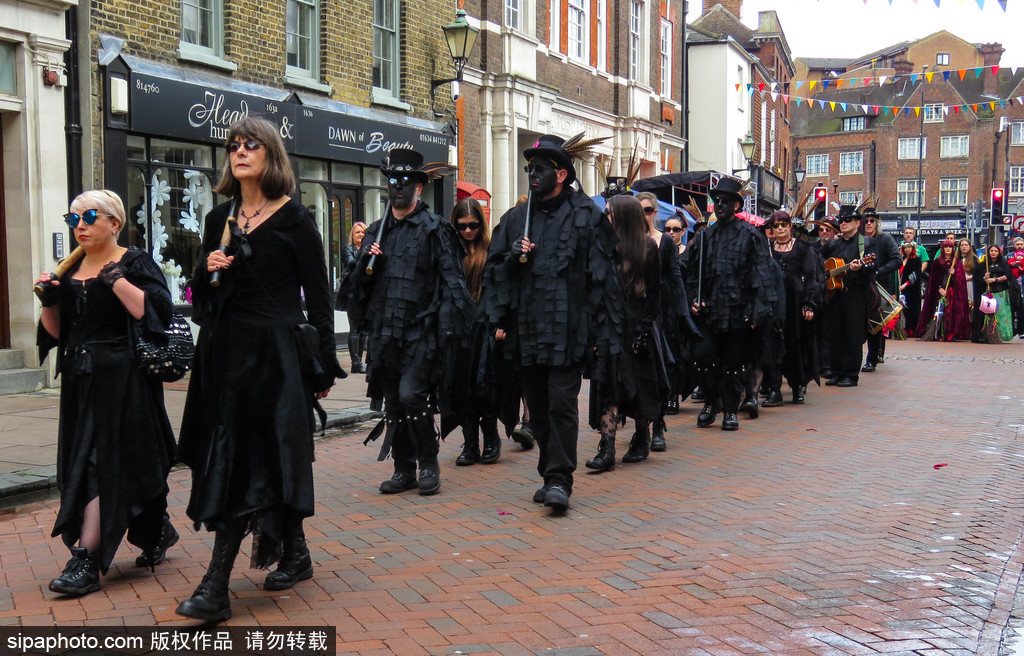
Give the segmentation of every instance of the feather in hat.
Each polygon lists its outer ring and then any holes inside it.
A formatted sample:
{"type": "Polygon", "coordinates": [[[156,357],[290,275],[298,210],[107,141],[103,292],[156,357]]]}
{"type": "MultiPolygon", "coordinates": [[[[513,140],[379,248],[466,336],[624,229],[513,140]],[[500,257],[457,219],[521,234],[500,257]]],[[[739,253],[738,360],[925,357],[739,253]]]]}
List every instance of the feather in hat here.
{"type": "Polygon", "coordinates": [[[593,146],[602,143],[611,137],[609,136],[592,138],[590,139],[583,139],[585,132],[582,132],[569,138],[563,143],[561,147],[571,158],[578,159],[582,159],[592,151],[593,146]]]}
{"type": "Polygon", "coordinates": [[[436,180],[453,173],[457,171],[457,167],[445,162],[436,161],[423,164],[421,170],[428,175],[429,180],[436,180]]]}

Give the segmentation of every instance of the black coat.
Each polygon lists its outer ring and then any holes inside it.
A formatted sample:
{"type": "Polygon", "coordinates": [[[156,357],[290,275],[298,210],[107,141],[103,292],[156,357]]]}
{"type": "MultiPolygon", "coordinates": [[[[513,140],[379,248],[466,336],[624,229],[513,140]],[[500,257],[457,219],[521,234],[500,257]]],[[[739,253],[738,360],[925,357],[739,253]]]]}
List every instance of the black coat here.
{"type": "MultiPolygon", "coordinates": [[[[83,284],[71,279],[81,264],[76,264],[62,277],[59,289],[60,337],[56,341],[39,325],[40,358],[57,345],[58,371],[62,377],[57,456],[57,484],[62,498],[52,535],[61,535],[66,545],[73,545],[80,539],[84,507],[91,499],[89,487],[95,483],[100,500],[102,571],[106,572],[126,531],[130,542],[145,550],[155,547],[160,535],[167,494],[166,477],[173,460],[174,438],[164,405],[162,382],[143,373],[138,366],[129,334],[130,316],[109,286],[93,278],[83,284]]],[[[162,271],[147,253],[132,247],[122,258],[126,279],[146,293],[145,314],[138,324],[143,334],[158,342],[170,320],[172,303],[162,271]]]]}
{"type": "Polygon", "coordinates": [[[773,258],[780,266],[784,276],[785,301],[785,314],[783,333],[785,347],[782,359],[782,372],[792,386],[806,386],[809,381],[818,379],[819,369],[817,336],[814,322],[805,320],[803,314],[805,308],[812,310],[817,315],[823,306],[824,296],[824,274],[823,261],[809,243],[796,239],[790,252],[772,251],[773,258]]]}
{"type": "Polygon", "coordinates": [[[489,326],[506,329],[512,346],[505,351],[522,366],[585,366],[595,348],[602,354],[620,353],[625,319],[623,295],[614,269],[613,252],[618,240],[613,228],[592,200],[582,192],[571,190],[562,194],[546,212],[543,207],[533,207],[530,237],[535,246],[524,265],[512,246],[523,237],[526,218],[526,203],[520,204],[505,213],[493,235],[484,276],[484,294],[480,307],[489,326]]]}
{"type": "Polygon", "coordinates": [[[321,238],[311,214],[300,204],[291,200],[248,235],[235,234],[227,253],[236,257],[218,287],[211,286],[205,258],[218,244],[228,210],[226,203],[214,208],[205,219],[203,249],[193,284],[196,320],[201,326],[180,432],[179,457],[192,468],[193,481],[187,512],[197,529],[201,524],[212,530],[225,520],[246,517],[262,537],[253,554],[258,567],[273,563],[287,518],[314,514],[313,473],[314,393],[331,385],[335,377],[345,377],[336,358],[333,306],[321,238]],[[320,360],[325,370],[323,378],[315,381],[303,376],[296,339],[296,326],[307,321],[315,327],[320,339],[320,360]]]}

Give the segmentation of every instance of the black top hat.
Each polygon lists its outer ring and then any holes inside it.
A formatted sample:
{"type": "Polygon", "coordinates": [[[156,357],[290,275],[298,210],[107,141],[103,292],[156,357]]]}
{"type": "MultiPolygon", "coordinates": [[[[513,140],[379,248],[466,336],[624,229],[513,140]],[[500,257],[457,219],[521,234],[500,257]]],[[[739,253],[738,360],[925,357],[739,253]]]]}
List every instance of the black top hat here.
{"type": "Polygon", "coordinates": [[[862,214],[858,211],[856,206],[852,205],[841,205],[836,219],[850,218],[858,221],[863,218],[862,214]]]}
{"type": "Polygon", "coordinates": [[[726,176],[722,176],[719,180],[718,184],[709,192],[713,199],[723,196],[734,201],[744,202],[741,193],[745,183],[737,178],[726,176]]]}
{"type": "Polygon", "coordinates": [[[394,148],[390,150],[389,155],[380,168],[385,177],[404,175],[414,179],[424,184],[428,182],[429,176],[422,168],[424,158],[422,154],[410,149],[400,148],[394,148]]]}
{"type": "Polygon", "coordinates": [[[874,207],[866,207],[862,212],[864,218],[869,218],[881,219],[878,213],[874,207]]]}
{"type": "Polygon", "coordinates": [[[630,189],[626,177],[621,176],[606,177],[606,188],[600,193],[606,198],[610,198],[614,196],[627,194],[632,195],[633,193],[630,189]]]}
{"type": "Polygon", "coordinates": [[[562,146],[566,140],[554,135],[542,135],[533,147],[525,149],[523,153],[526,160],[530,162],[537,158],[547,159],[558,168],[567,170],[568,174],[562,185],[569,186],[576,178],[576,174],[571,157],[562,146]]]}

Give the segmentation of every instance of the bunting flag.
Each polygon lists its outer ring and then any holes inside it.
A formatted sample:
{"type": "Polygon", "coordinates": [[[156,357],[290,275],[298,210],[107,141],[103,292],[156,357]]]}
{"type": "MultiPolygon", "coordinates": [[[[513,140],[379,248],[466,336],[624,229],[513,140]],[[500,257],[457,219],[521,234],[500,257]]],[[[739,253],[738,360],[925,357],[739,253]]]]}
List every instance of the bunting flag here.
{"type": "MultiPolygon", "coordinates": [[[[996,0],[1001,9],[1005,12],[1007,7],[1007,0],[996,0]]],[[[985,0],[976,0],[979,9],[984,10],[985,0]]],[[[934,0],[935,7],[941,7],[941,0],[934,0]]],[[[893,0],[887,0],[890,6],[893,4],[893,0]]],[[[913,1],[916,6],[920,0],[913,0],[913,1]]],[[[863,4],[867,5],[867,0],[863,0],[863,4]]],[[[964,0],[959,0],[960,4],[962,4],[964,0]]]]}

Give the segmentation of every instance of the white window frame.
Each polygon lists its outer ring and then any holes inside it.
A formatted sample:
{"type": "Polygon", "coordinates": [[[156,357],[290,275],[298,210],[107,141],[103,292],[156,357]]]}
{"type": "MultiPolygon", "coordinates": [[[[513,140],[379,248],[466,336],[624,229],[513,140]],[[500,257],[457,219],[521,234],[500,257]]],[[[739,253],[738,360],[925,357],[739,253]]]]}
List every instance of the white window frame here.
{"type": "Polygon", "coordinates": [[[638,0],[630,0],[628,55],[629,56],[628,69],[629,79],[638,82],[643,82],[643,33],[643,16],[644,4],[638,0]]]}
{"type": "Polygon", "coordinates": [[[223,0],[180,0],[180,37],[177,55],[181,58],[233,69],[238,67],[223,60],[224,48],[223,0]],[[192,14],[198,22],[205,12],[208,23],[205,31],[197,24],[194,36],[189,37],[185,22],[192,14]]]}
{"type": "Polygon", "coordinates": [[[662,96],[666,98],[672,98],[673,68],[672,64],[673,42],[674,26],[672,22],[665,18],[661,19],[659,50],[660,62],[660,91],[662,96]]]}
{"type": "MultiPolygon", "coordinates": [[[[388,104],[400,103],[401,87],[400,81],[401,53],[400,6],[399,0],[373,0],[372,37],[373,47],[372,54],[373,68],[381,67],[381,80],[372,80],[372,101],[388,104]],[[394,38],[389,52],[378,51],[378,33],[387,34],[394,38]],[[378,22],[378,15],[386,13],[389,6],[393,23],[378,22]],[[383,77],[385,64],[390,78],[390,86],[384,84],[383,77]],[[379,12],[378,7],[385,11],[379,12]]],[[[386,14],[383,19],[387,19],[386,14]]]]}
{"type": "Polygon", "coordinates": [[[969,157],[970,151],[970,142],[969,135],[957,135],[953,136],[942,136],[940,139],[940,158],[965,158],[969,157]]]}
{"type": "Polygon", "coordinates": [[[838,193],[840,205],[850,205],[859,206],[863,201],[863,191],[842,191],[838,193]]]}
{"type": "Polygon", "coordinates": [[[950,61],[950,53],[937,53],[936,58],[936,65],[943,66],[948,66],[950,61]]]}
{"type": "Polygon", "coordinates": [[[902,160],[923,158],[927,157],[927,137],[911,137],[907,138],[900,138],[898,141],[898,159],[902,160]],[[918,149],[919,141],[921,146],[921,155],[918,149]]]}
{"type": "Polygon", "coordinates": [[[1024,195],[1024,165],[1011,165],[1009,168],[1009,188],[1006,192],[1010,195],[1024,195]]]}
{"type": "Polygon", "coordinates": [[[607,72],[608,68],[608,20],[607,16],[608,8],[608,0],[597,0],[596,30],[597,36],[597,70],[607,72]]]}
{"type": "MultiPolygon", "coordinates": [[[[917,186],[919,181],[916,177],[912,179],[907,179],[897,180],[897,207],[918,207],[918,195],[917,186]]],[[[922,207],[924,204],[924,195],[926,188],[926,183],[922,178],[920,194],[922,207]]]]}
{"type": "Polygon", "coordinates": [[[815,155],[807,155],[805,167],[806,176],[823,176],[827,177],[829,175],[830,159],[830,154],[817,154],[815,155]]]}
{"type": "Polygon", "coordinates": [[[1010,128],[1010,133],[1011,145],[1024,145],[1024,121],[1016,121],[1011,123],[1010,128]]]}
{"type": "Polygon", "coordinates": [[[567,17],[567,53],[570,60],[589,65],[589,38],[590,34],[589,13],[589,0],[568,0],[567,17]]]}
{"type": "Polygon", "coordinates": [[[924,123],[940,123],[944,122],[944,113],[942,104],[928,104],[923,107],[922,111],[924,112],[924,123]]]}
{"type": "Polygon", "coordinates": [[[287,0],[286,9],[286,76],[301,78],[319,79],[320,9],[319,0],[287,0]],[[300,63],[303,56],[308,62],[307,66],[294,65],[287,62],[293,54],[293,44],[295,45],[294,52],[300,63]],[[303,27],[308,33],[302,33],[303,27]]]}
{"type": "Polygon", "coordinates": [[[851,117],[844,117],[842,120],[842,131],[857,131],[866,129],[866,116],[853,116],[851,117]]]}
{"type": "Polygon", "coordinates": [[[939,207],[959,207],[967,205],[968,195],[968,177],[958,177],[956,178],[940,178],[939,183],[939,207]]]}
{"type": "Polygon", "coordinates": [[[863,174],[863,167],[864,155],[863,151],[855,151],[853,152],[846,152],[840,153],[839,162],[839,174],[863,174]]]}
{"type": "Polygon", "coordinates": [[[519,31],[523,31],[522,16],[521,12],[523,8],[522,6],[523,0],[504,0],[504,27],[519,31]]]}

